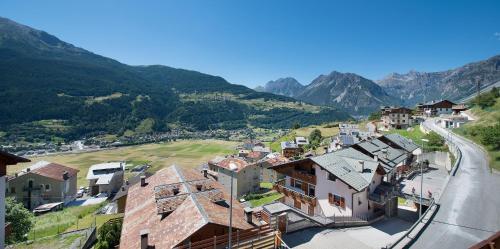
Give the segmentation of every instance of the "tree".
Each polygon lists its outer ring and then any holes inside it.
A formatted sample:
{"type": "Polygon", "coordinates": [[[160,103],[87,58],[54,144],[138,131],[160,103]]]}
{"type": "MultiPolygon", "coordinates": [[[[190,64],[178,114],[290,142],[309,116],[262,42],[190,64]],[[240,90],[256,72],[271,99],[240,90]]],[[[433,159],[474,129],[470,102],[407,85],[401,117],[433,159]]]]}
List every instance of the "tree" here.
{"type": "Polygon", "coordinates": [[[121,231],[122,225],[122,221],[118,221],[114,222],[108,222],[104,223],[102,227],[99,229],[98,234],[98,241],[96,245],[96,249],[107,249],[114,248],[119,244],[120,240],[121,231]]]}
{"type": "Polygon", "coordinates": [[[433,131],[432,130],[429,134],[425,135],[425,138],[429,140],[429,142],[427,142],[427,145],[430,147],[442,147],[444,144],[444,140],[440,135],[433,131]]]}
{"type": "Polygon", "coordinates": [[[311,143],[312,147],[316,147],[321,143],[322,139],[322,134],[320,130],[319,129],[315,129],[310,133],[309,137],[310,145],[311,143]]]}
{"type": "Polygon", "coordinates": [[[295,122],[292,127],[294,129],[299,129],[301,126],[299,122],[295,122]]]}
{"type": "Polygon", "coordinates": [[[374,112],[369,115],[368,120],[373,121],[382,119],[381,118],[381,112],[379,111],[375,112],[374,112]]]}
{"type": "Polygon", "coordinates": [[[10,222],[12,227],[12,232],[10,236],[5,240],[9,243],[22,241],[26,240],[25,234],[27,234],[34,225],[34,216],[29,210],[24,207],[22,203],[17,202],[14,198],[8,197],[5,204],[6,206],[6,214],[5,218],[6,222],[10,222]]]}

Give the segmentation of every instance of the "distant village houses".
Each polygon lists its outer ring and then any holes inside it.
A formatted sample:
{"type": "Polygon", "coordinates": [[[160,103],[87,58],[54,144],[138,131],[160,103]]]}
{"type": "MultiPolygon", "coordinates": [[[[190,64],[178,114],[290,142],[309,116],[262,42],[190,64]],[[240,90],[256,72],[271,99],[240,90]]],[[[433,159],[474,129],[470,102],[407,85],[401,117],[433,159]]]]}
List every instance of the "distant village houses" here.
{"type": "Polygon", "coordinates": [[[442,114],[451,114],[453,111],[452,107],[456,104],[448,100],[441,100],[439,101],[433,101],[422,104],[418,104],[417,107],[417,111],[428,117],[437,116],[441,115],[442,114]]]}
{"type": "Polygon", "coordinates": [[[404,107],[386,107],[381,108],[381,114],[382,124],[385,129],[406,129],[412,125],[412,110],[404,107]]]}

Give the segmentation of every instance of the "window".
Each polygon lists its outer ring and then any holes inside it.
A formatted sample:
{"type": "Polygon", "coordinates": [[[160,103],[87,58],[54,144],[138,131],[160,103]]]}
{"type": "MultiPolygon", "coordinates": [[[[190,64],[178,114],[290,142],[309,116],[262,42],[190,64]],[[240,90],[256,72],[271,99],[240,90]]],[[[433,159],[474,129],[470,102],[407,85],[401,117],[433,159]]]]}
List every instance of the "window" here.
{"type": "Polygon", "coordinates": [[[295,184],[294,187],[300,189],[302,189],[302,182],[298,180],[295,180],[295,184]]]}
{"type": "Polygon", "coordinates": [[[342,208],[345,209],[345,198],[331,193],[329,193],[328,196],[329,203],[331,204],[342,208]]]}
{"type": "Polygon", "coordinates": [[[312,197],[316,196],[315,195],[315,187],[313,185],[309,185],[309,190],[308,195],[312,197]]]}
{"type": "Polygon", "coordinates": [[[51,188],[50,184],[45,184],[45,191],[47,192],[51,190],[51,188]]]}
{"type": "Polygon", "coordinates": [[[336,179],[335,175],[334,175],[330,173],[328,173],[327,178],[328,180],[332,181],[336,181],[336,179]]]}

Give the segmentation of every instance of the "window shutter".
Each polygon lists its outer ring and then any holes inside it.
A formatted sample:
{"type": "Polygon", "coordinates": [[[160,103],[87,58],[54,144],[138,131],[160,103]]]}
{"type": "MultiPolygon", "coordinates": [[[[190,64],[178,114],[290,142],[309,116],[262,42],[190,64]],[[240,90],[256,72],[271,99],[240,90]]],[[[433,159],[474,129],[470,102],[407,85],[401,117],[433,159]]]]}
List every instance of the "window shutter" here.
{"type": "Polygon", "coordinates": [[[333,204],[333,195],[330,193],[328,193],[328,200],[330,204],[333,204]]]}
{"type": "Polygon", "coordinates": [[[340,206],[343,208],[345,208],[345,198],[344,197],[340,197],[340,206]]]}

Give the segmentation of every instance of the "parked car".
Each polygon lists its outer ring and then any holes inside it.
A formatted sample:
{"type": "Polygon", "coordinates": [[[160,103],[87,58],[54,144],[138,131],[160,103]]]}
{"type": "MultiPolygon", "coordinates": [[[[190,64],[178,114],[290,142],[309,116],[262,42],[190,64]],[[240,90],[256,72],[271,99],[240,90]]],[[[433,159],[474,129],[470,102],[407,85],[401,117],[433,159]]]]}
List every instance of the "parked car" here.
{"type": "Polygon", "coordinates": [[[76,194],[76,198],[82,198],[84,194],[85,190],[84,192],[84,189],[79,189],[76,194]]]}

